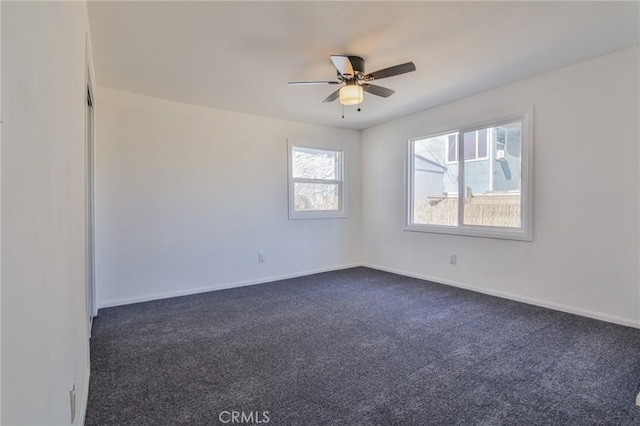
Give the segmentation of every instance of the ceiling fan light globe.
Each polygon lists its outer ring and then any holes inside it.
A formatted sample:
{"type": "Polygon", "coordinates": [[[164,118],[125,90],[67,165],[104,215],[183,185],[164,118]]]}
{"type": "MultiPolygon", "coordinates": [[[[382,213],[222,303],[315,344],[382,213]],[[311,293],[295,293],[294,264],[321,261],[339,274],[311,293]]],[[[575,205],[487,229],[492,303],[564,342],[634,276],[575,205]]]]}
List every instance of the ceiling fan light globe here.
{"type": "Polygon", "coordinates": [[[363,88],[359,85],[348,85],[341,88],[339,92],[339,97],[341,105],[347,105],[345,106],[356,105],[363,102],[363,88]]]}

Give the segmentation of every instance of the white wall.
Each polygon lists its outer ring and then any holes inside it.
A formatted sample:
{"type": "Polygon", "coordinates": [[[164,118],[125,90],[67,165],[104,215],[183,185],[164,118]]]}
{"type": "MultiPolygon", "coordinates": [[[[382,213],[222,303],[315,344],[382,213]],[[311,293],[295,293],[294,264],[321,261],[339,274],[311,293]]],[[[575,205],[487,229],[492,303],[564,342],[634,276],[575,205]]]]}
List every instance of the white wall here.
{"type": "MultiPolygon", "coordinates": [[[[2,24],[1,26],[2,21],[1,16],[2,2],[0,2],[0,195],[1,193],[1,145],[2,135],[2,127],[1,98],[1,84],[2,80],[1,76],[2,74],[1,57],[2,59],[1,50],[1,40],[2,30],[1,32],[2,24]]],[[[2,286],[1,259],[1,243],[0,246],[0,367],[2,364],[2,360],[1,353],[2,355],[1,322],[1,290],[2,286]]],[[[2,413],[1,409],[2,405],[2,398],[1,394],[2,386],[2,380],[1,367],[0,370],[0,423],[2,418],[2,413]]],[[[1,240],[1,195],[0,197],[0,242],[1,240]]]]}
{"type": "Polygon", "coordinates": [[[515,298],[636,326],[640,326],[639,259],[639,60],[638,49],[634,48],[600,57],[499,88],[367,129],[362,134],[363,173],[363,260],[370,265],[515,298]],[[535,107],[534,120],[534,242],[523,242],[403,231],[405,206],[404,166],[407,139],[449,127],[453,128],[531,106],[535,107]],[[449,265],[450,253],[458,253],[458,266],[449,265]]]}
{"type": "Polygon", "coordinates": [[[86,5],[81,2],[2,2],[2,99],[1,196],[2,212],[1,259],[2,287],[1,314],[2,350],[2,425],[41,425],[70,424],[69,390],[75,381],[78,407],[75,424],[80,424],[87,390],[88,370],[88,347],[85,282],[84,180],[85,162],[84,112],[86,99],[85,72],[85,39],[88,28],[86,5]]]}
{"type": "Polygon", "coordinates": [[[99,87],[96,104],[97,133],[96,164],[96,268],[98,305],[105,306],[183,294],[351,265],[360,261],[360,132],[283,121],[205,108],[99,87]],[[309,143],[319,146],[341,146],[345,148],[348,219],[288,220],[287,187],[287,138],[294,143],[309,143]],[[266,263],[258,264],[258,250],[266,253],[266,263]]]}

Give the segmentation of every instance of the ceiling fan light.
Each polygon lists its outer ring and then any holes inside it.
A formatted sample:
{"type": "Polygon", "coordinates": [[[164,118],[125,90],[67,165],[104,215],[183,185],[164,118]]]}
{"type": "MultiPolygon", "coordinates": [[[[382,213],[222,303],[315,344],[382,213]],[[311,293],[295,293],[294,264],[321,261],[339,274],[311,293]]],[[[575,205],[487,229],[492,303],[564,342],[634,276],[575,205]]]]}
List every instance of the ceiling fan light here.
{"type": "Polygon", "coordinates": [[[363,101],[363,88],[359,85],[356,84],[352,85],[348,85],[341,88],[339,92],[339,97],[341,105],[357,105],[363,101]]]}

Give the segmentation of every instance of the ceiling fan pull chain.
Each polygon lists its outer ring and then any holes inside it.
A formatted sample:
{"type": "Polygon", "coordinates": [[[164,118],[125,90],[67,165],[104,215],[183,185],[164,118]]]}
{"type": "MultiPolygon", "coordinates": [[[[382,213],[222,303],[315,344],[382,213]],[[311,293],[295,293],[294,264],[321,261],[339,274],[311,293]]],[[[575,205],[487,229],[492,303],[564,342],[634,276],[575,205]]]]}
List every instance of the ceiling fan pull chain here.
{"type": "Polygon", "coordinates": [[[344,104],[342,104],[342,119],[344,119],[344,104]]]}

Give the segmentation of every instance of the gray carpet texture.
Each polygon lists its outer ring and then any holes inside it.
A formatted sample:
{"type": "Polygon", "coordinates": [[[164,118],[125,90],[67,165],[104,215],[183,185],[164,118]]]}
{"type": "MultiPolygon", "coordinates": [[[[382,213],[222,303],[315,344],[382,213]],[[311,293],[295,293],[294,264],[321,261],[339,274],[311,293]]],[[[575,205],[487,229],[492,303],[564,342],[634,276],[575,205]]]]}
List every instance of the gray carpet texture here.
{"type": "Polygon", "coordinates": [[[232,425],[242,424],[303,425],[640,425],[640,408],[633,403],[640,389],[640,330],[612,324],[438,284],[366,268],[354,268],[276,282],[105,309],[95,318],[91,343],[91,373],[86,425],[232,425]]]}

